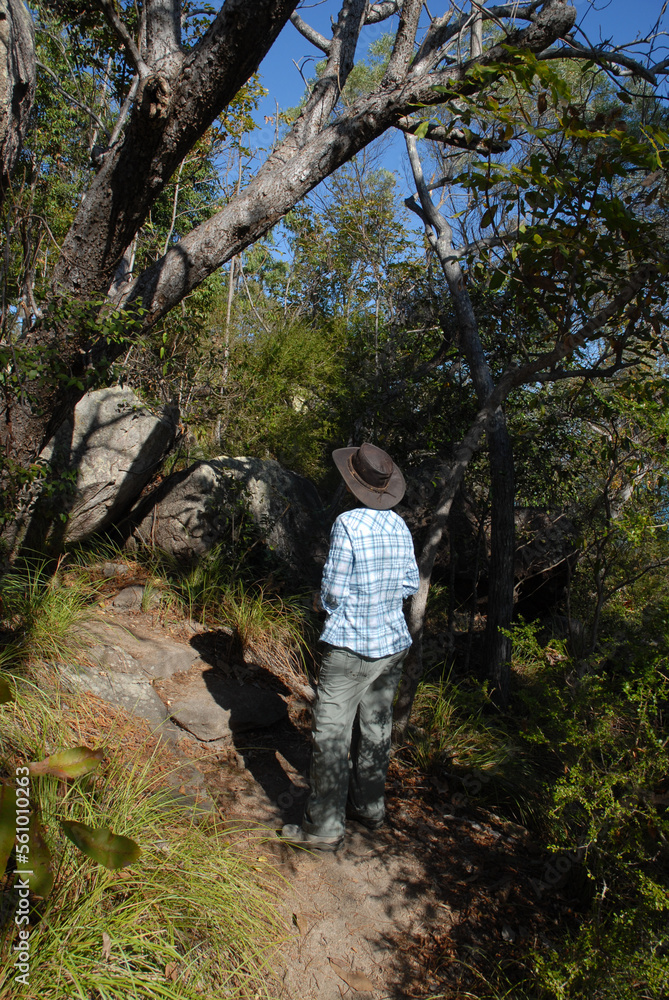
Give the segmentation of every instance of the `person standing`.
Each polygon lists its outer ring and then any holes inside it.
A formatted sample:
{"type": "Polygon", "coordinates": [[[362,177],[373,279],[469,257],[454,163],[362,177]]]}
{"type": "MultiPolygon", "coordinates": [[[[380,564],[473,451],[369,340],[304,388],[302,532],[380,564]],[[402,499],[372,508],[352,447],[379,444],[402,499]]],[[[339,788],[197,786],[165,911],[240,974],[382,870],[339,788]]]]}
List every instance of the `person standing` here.
{"type": "Polygon", "coordinates": [[[385,451],[368,443],[359,447],[336,449],[332,457],[350,492],[364,505],[342,513],[333,524],[329,553],[322,576],[321,601],[328,617],[321,639],[327,645],[319,675],[316,701],[313,708],[310,789],[301,825],[285,824],[280,834],[288,843],[326,851],[336,851],[344,840],[346,816],[375,831],[383,825],[385,814],[384,788],[390,756],[393,700],[411,640],[403,612],[402,601],[418,590],[419,577],[411,535],[403,519],[391,509],[403,498],[406,486],[402,472],[385,451]]]}

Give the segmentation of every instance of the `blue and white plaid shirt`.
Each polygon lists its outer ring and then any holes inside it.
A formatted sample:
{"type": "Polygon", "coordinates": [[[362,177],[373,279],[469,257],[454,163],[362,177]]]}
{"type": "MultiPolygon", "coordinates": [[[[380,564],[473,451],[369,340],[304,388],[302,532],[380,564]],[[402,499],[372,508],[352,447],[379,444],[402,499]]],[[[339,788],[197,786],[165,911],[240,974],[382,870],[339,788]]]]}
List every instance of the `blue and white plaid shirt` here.
{"type": "Polygon", "coordinates": [[[329,616],[321,640],[334,646],[347,648],[361,655],[375,659],[391,655],[410,646],[411,638],[403,615],[402,600],[418,591],[419,575],[410,532],[402,518],[392,510],[379,511],[367,508],[358,508],[339,515],[333,526],[329,554],[323,571],[321,601],[329,616]]]}

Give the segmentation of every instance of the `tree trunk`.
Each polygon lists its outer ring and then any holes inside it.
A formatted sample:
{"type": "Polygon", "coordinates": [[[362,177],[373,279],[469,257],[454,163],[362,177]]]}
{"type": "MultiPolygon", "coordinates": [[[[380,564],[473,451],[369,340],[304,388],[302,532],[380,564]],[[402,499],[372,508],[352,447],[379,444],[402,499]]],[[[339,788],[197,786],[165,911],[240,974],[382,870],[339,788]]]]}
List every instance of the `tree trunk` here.
{"type": "MultiPolygon", "coordinates": [[[[491,491],[491,558],[489,568],[489,596],[484,649],[488,674],[494,683],[495,698],[502,707],[507,703],[510,654],[510,639],[502,632],[510,626],[513,611],[515,536],[513,451],[501,405],[496,411],[488,428],[488,438],[491,491]]],[[[462,349],[468,365],[478,404],[482,407],[495,388],[490,368],[486,359],[472,302],[465,285],[464,275],[454,251],[451,228],[444,216],[435,207],[424,179],[415,137],[408,134],[405,138],[420,201],[420,209],[410,199],[407,204],[422,215],[447,282],[457,319],[462,349]]]]}
{"type": "Polygon", "coordinates": [[[21,0],[0,0],[0,205],[8,188],[10,174],[18,156],[27,128],[30,111],[35,94],[36,70],[33,23],[30,15],[21,0]]]}
{"type": "Polygon", "coordinates": [[[404,667],[394,711],[394,723],[395,737],[399,738],[404,733],[409,722],[412,706],[423,669],[422,660],[422,643],[425,613],[430,582],[436,556],[450,513],[454,497],[460,485],[469,462],[480,446],[492,412],[487,405],[479,413],[463,439],[456,449],[453,462],[436,473],[444,482],[443,491],[432,518],[418,562],[419,572],[419,590],[412,598],[409,606],[408,623],[412,639],[412,646],[404,667]]]}
{"type": "Polygon", "coordinates": [[[509,628],[512,619],[514,604],[515,560],[514,468],[513,449],[501,407],[494,417],[488,432],[489,460],[491,483],[491,556],[489,566],[489,584],[484,653],[487,674],[493,683],[493,698],[500,707],[505,707],[508,702],[511,649],[511,639],[503,632],[509,628]]]}

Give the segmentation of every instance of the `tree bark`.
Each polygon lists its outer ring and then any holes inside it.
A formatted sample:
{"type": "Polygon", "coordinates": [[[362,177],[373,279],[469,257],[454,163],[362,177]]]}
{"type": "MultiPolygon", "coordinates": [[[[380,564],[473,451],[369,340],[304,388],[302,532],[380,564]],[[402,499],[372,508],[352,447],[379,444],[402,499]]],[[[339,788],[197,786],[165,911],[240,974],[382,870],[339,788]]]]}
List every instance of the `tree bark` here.
{"type": "MultiPolygon", "coordinates": [[[[179,49],[178,0],[150,0],[147,4],[147,43],[143,53],[121,22],[112,0],[97,0],[136,71],[137,94],[122,135],[111,144],[66,237],[53,275],[54,301],[78,299],[88,303],[105,299],[125,254],[159,194],[183,158],[256,69],[297,6],[296,0],[226,0],[200,42],[186,54],[179,49]]],[[[328,49],[326,68],[291,131],[247,186],[219,212],[170,248],[163,258],[123,288],[121,303],[135,319],[132,335],[141,335],[215,270],[262,236],[317,184],[417,106],[444,102],[434,85],[449,86],[454,94],[475,94],[481,85],[467,74],[467,61],[444,66],[444,55],[467,19],[433,18],[414,58],[418,5],[412,0],[404,5],[389,77],[374,94],[361,98],[332,121],[332,115],[352,64],[361,26],[399,11],[398,4],[344,0],[328,49]]],[[[19,392],[0,402],[0,442],[16,462],[27,466],[84,393],[88,372],[105,356],[113,361],[128,345],[92,343],[91,324],[51,320],[30,334],[26,344],[57,360],[59,370],[37,384],[20,380],[19,392]]],[[[482,17],[516,16],[529,22],[486,50],[477,61],[486,64],[511,60],[507,45],[541,52],[572,27],[576,11],[563,0],[545,0],[540,10],[505,5],[483,12],[482,17]]]]}
{"type": "Polygon", "coordinates": [[[0,0],[0,205],[8,189],[10,174],[16,162],[27,129],[30,112],[35,94],[36,74],[34,31],[31,17],[21,0],[0,0]]]}
{"type": "MultiPolygon", "coordinates": [[[[488,673],[493,682],[496,700],[502,705],[507,703],[510,659],[510,640],[503,632],[510,626],[513,610],[515,539],[513,451],[501,405],[490,419],[487,432],[489,455],[491,502],[491,557],[489,565],[489,588],[484,653],[488,673]]],[[[455,255],[450,225],[434,204],[424,179],[415,136],[406,134],[405,139],[420,201],[420,213],[428,229],[428,235],[439,260],[448,285],[458,323],[461,347],[466,358],[479,407],[483,406],[495,389],[491,371],[486,359],[472,302],[466,288],[462,269],[455,255]]],[[[417,211],[418,206],[409,199],[408,205],[417,211]]],[[[422,621],[417,628],[422,632],[422,621]]]]}

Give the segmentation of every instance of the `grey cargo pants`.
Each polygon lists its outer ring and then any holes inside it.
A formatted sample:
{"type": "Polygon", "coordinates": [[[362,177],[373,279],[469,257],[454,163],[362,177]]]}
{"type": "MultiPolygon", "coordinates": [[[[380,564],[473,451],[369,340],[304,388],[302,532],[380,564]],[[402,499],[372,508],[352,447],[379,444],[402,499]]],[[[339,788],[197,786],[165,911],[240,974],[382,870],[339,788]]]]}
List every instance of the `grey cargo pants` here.
{"type": "Polygon", "coordinates": [[[310,772],[310,793],[306,804],[302,827],[305,832],[324,837],[338,837],[344,834],[347,801],[353,812],[371,820],[382,819],[385,813],[384,790],[390,754],[393,700],[408,649],[380,659],[365,658],[345,648],[329,647],[322,661],[312,723],[312,756],[310,772]]]}

